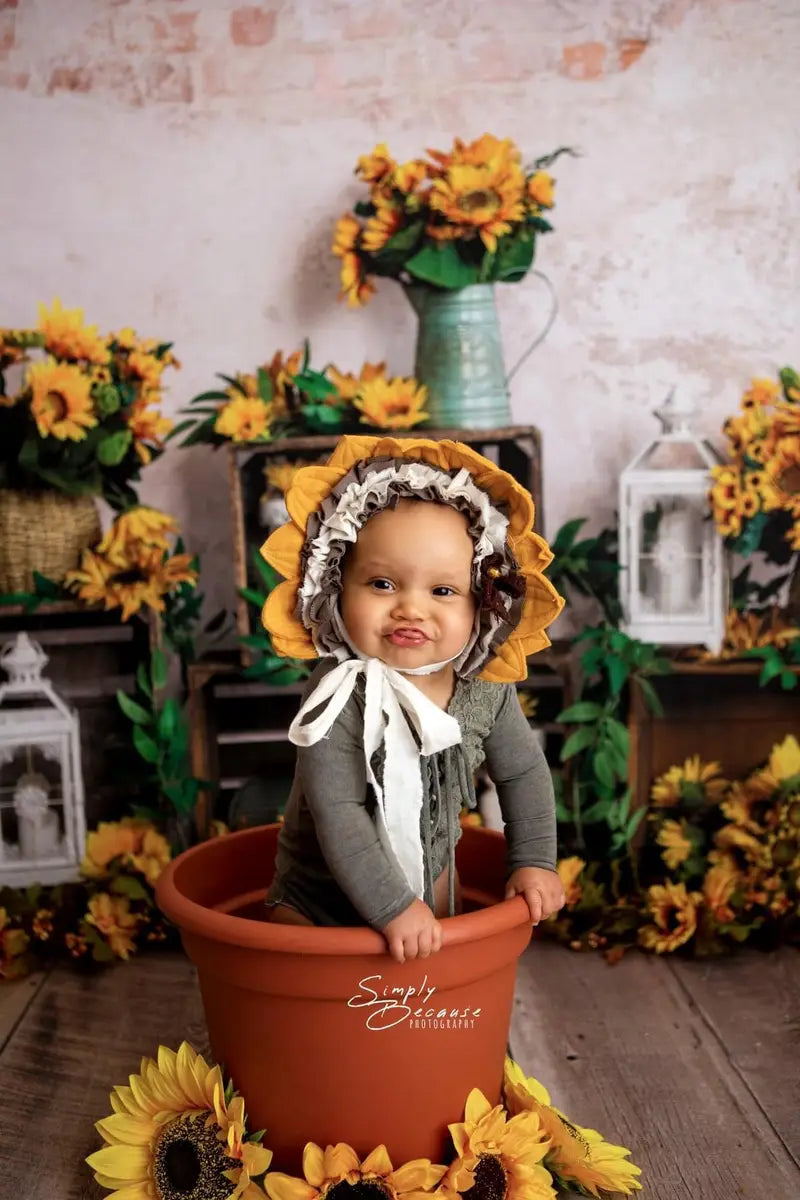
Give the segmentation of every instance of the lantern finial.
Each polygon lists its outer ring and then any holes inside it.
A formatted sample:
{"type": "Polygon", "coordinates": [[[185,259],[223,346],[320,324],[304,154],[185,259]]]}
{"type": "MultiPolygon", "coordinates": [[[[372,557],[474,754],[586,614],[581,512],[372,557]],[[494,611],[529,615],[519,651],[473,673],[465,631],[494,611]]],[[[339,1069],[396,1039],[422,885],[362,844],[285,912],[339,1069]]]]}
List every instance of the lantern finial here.
{"type": "Polygon", "coordinates": [[[691,399],[676,396],[676,387],[673,386],[659,408],[652,411],[660,423],[664,434],[676,436],[691,435],[691,420],[697,413],[697,408],[691,399]]]}
{"type": "Polygon", "coordinates": [[[31,640],[27,633],[23,631],[5,645],[0,653],[0,663],[8,675],[11,684],[16,685],[40,683],[42,670],[48,661],[48,657],[39,644],[31,640]]]}

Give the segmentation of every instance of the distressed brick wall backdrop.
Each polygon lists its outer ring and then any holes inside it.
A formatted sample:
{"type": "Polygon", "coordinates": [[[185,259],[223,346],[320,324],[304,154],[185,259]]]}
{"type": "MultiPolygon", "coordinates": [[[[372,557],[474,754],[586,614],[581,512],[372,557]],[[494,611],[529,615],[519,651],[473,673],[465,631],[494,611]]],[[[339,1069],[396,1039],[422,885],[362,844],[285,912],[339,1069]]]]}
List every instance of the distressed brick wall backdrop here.
{"type": "MultiPolygon", "coordinates": [[[[617,472],[655,425],[648,413],[673,383],[697,398],[705,431],[715,434],[749,376],[798,358],[798,123],[793,113],[800,40],[798,0],[380,0],[281,0],[247,5],[235,0],[0,0],[0,219],[2,323],[30,322],[38,299],[59,295],[108,329],[131,323],[142,333],[173,338],[185,369],[174,377],[168,405],[175,410],[219,370],[246,368],[308,335],[318,363],[332,358],[345,368],[385,356],[397,372],[411,368],[413,321],[396,286],[387,280],[368,309],[356,314],[337,304],[337,263],[328,253],[332,221],[358,194],[351,173],[357,156],[384,139],[398,157],[487,131],[516,139],[530,157],[565,143],[581,149],[582,158],[559,162],[555,234],[540,242],[538,264],[552,280],[561,302],[558,324],[513,381],[514,417],[541,426],[545,440],[547,532],[569,517],[590,512],[595,526],[612,513],[617,472]]],[[[171,451],[146,476],[145,497],[177,513],[204,561],[205,586],[215,601],[231,598],[224,463],[207,450],[171,451]]],[[[532,278],[500,290],[501,315],[508,361],[515,361],[546,312],[541,284],[532,278]]]]}

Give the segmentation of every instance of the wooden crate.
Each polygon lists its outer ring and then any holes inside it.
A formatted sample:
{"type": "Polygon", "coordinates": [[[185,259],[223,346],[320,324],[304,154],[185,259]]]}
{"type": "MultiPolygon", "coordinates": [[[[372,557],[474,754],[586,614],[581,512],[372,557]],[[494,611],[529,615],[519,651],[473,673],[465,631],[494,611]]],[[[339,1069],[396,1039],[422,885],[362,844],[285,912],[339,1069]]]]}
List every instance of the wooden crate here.
{"type": "MultiPolygon", "coordinates": [[[[261,445],[233,445],[229,447],[229,480],[233,528],[235,581],[237,588],[262,586],[252,561],[253,554],[264,541],[267,534],[259,522],[259,500],[264,489],[264,469],[274,459],[304,460],[310,463],[326,459],[340,438],[328,436],[308,436],[280,439],[261,445]]],[[[542,498],[541,444],[539,432],[533,427],[520,426],[489,430],[419,430],[419,436],[436,440],[449,439],[464,442],[495,462],[527,488],[532,494],[536,510],[535,527],[540,531],[543,527],[542,498]]],[[[254,633],[256,625],[254,608],[239,596],[237,602],[237,631],[241,637],[254,633]]],[[[242,648],[242,660],[246,665],[250,660],[249,653],[242,648]]]]}
{"type": "Polygon", "coordinates": [[[734,779],[745,776],[768,756],[773,745],[791,733],[800,736],[800,689],[783,691],[776,682],[760,688],[758,681],[761,663],[698,663],[674,662],[674,673],[651,679],[663,706],[664,716],[657,717],[646,707],[640,689],[633,688],[628,719],[631,738],[630,777],[634,807],[648,806],[652,781],[670,767],[698,753],[704,761],[720,761],[724,777],[734,779]]]}

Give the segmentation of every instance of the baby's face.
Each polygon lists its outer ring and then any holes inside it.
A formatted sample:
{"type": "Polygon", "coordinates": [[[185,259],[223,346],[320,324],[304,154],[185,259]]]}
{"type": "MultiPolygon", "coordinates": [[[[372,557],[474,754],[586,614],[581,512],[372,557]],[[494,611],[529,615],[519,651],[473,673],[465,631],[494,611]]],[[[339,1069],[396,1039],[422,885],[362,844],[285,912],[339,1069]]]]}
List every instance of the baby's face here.
{"type": "Polygon", "coordinates": [[[351,641],[362,654],[379,659],[392,667],[410,669],[448,660],[458,655],[472,633],[476,604],[471,588],[473,549],[466,518],[452,508],[432,503],[402,500],[395,509],[381,511],[366,523],[346,561],[343,580],[341,614],[351,641]]]}

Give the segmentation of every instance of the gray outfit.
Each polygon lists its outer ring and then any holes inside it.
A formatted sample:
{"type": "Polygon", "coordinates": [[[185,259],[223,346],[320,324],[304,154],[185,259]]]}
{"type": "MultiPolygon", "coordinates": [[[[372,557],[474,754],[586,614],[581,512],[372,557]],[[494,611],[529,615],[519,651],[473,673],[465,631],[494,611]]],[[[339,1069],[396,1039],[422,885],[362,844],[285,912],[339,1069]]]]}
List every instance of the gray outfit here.
{"type": "MultiPolygon", "coordinates": [[[[319,925],[383,927],[416,899],[392,852],[381,839],[375,819],[375,798],[367,781],[363,747],[363,676],[326,738],[310,746],[297,748],[297,768],[278,843],[275,875],[268,897],[268,904],[286,903],[319,925]]],[[[431,906],[433,882],[446,867],[452,867],[455,844],[460,834],[459,814],[464,807],[475,808],[473,773],[484,761],[497,790],[505,824],[508,874],[522,866],[555,868],[556,830],[552,781],[546,760],[520,708],[514,686],[458,678],[448,712],[458,720],[463,734],[461,744],[420,759],[423,787],[421,830],[425,861],[425,899],[431,906]]],[[[337,663],[325,658],[308,681],[306,696],[337,663]]],[[[372,764],[380,780],[381,752],[372,764]]],[[[453,869],[450,878],[452,907],[453,869]]]]}

